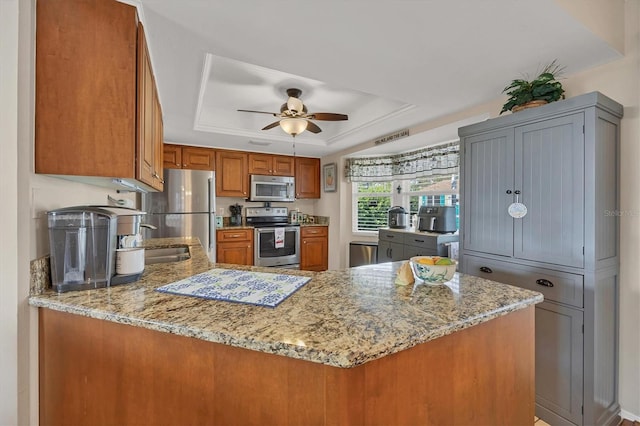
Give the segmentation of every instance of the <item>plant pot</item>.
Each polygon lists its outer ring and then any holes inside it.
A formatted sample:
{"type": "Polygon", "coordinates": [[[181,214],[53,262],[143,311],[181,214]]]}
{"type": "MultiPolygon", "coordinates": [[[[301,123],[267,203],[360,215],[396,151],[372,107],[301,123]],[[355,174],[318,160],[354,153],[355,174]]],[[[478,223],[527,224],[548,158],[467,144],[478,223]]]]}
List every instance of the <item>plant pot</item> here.
{"type": "Polygon", "coordinates": [[[514,106],[511,111],[513,112],[517,112],[525,109],[537,107],[544,105],[548,103],[546,100],[534,100],[521,105],[514,106]]]}

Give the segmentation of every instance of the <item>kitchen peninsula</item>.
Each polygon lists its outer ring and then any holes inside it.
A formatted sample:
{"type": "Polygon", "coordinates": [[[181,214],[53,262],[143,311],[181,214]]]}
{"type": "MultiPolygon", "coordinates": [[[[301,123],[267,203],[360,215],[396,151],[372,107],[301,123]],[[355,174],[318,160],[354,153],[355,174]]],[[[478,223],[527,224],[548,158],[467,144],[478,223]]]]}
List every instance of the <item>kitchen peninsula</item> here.
{"type": "Polygon", "coordinates": [[[270,308],[167,294],[154,291],[158,287],[214,268],[229,268],[269,272],[273,269],[209,263],[197,239],[160,239],[146,241],[151,246],[190,246],[190,260],[147,266],[140,282],[103,289],[58,294],[48,290],[30,296],[30,304],[39,308],[40,380],[40,423],[45,424],[420,424],[530,424],[534,415],[534,305],[543,299],[539,293],[460,274],[444,286],[395,286],[394,281],[399,262],[322,272],[279,271],[313,278],[276,308],[270,308]]]}

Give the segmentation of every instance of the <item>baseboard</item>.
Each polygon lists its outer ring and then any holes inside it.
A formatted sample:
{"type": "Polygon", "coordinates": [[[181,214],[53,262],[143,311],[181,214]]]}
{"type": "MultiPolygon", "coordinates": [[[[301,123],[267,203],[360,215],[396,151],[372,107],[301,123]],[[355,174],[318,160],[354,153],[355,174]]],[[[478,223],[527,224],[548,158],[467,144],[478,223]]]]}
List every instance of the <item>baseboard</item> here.
{"type": "Polygon", "coordinates": [[[633,421],[640,422],[640,416],[637,415],[629,412],[623,409],[621,409],[620,415],[623,419],[627,419],[633,421]]]}

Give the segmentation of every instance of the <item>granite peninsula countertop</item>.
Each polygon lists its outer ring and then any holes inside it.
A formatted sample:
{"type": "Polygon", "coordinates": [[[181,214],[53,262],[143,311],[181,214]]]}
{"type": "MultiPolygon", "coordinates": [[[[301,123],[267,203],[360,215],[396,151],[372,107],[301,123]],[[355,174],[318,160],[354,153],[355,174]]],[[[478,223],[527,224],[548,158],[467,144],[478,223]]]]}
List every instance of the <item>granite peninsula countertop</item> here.
{"type": "Polygon", "coordinates": [[[147,265],[141,279],[134,283],[96,290],[74,291],[58,294],[50,289],[29,298],[30,305],[249,349],[345,368],[354,367],[365,363],[541,302],[544,297],[539,293],[463,274],[456,274],[453,280],[442,286],[398,286],[394,284],[396,273],[402,262],[368,265],[355,268],[317,272],[277,270],[282,273],[313,277],[308,283],[275,308],[271,308],[167,294],[155,291],[157,287],[215,268],[224,268],[276,272],[272,269],[209,262],[197,238],[164,238],[145,241],[147,247],[189,246],[192,259],[174,263],[147,265]]]}

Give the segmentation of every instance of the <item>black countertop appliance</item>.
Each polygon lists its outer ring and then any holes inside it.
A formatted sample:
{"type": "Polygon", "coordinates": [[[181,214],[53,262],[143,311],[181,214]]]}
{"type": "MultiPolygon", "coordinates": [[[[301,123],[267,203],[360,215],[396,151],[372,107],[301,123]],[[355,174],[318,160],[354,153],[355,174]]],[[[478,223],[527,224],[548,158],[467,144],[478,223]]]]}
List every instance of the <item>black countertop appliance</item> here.
{"type": "Polygon", "coordinates": [[[457,231],[455,206],[421,206],[418,214],[419,220],[418,230],[439,233],[452,233],[457,231]]]}

